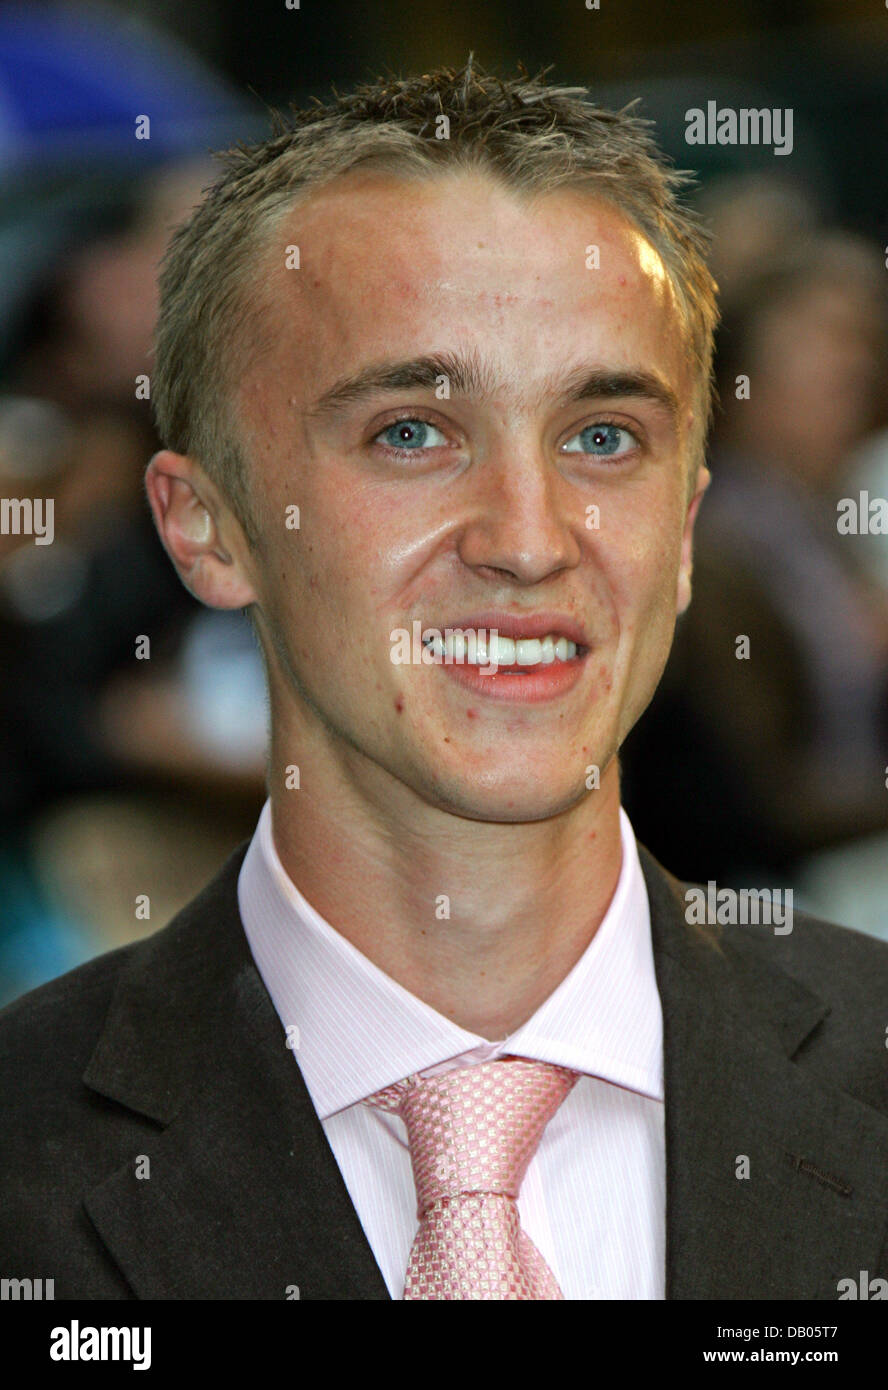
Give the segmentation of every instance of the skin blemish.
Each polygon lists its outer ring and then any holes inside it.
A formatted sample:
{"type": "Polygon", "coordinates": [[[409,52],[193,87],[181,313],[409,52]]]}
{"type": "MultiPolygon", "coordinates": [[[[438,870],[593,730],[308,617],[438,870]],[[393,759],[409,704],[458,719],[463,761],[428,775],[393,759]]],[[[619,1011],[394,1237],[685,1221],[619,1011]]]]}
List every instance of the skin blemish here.
{"type": "Polygon", "coordinates": [[[473,719],[477,718],[477,710],[470,708],[466,710],[467,719],[473,719]]]}
{"type": "Polygon", "coordinates": [[[404,705],[404,701],[402,696],[398,696],[395,701],[395,710],[399,713],[403,712],[404,705]]]}
{"type": "Polygon", "coordinates": [[[619,275],[619,284],[625,287],[626,281],[626,277],[623,275],[619,275]]]}

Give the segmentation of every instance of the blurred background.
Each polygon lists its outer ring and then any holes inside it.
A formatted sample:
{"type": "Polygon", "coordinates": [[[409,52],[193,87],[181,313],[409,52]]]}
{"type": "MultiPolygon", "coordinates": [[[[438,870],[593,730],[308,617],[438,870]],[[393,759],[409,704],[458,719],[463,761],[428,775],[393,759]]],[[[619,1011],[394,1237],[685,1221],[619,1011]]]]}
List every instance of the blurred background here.
{"type": "Polygon", "coordinates": [[[636,99],[674,162],[699,174],[698,202],[714,228],[713,267],[723,295],[718,370],[723,399],[711,445],[712,483],[699,516],[693,605],[681,620],[662,686],[622,752],[623,799],[639,838],[678,877],[725,886],[794,889],[795,905],[888,939],[888,534],[842,534],[836,523],[840,498],[888,499],[887,269],[888,11],[865,0],[756,0],[701,8],[694,0],[601,0],[597,10],[580,0],[450,0],[447,5],[409,0],[260,0],[54,5],[0,6],[0,493],[5,498],[54,498],[54,541],[0,533],[0,1004],[91,956],[160,928],[252,830],[263,799],[266,713],[261,664],[245,617],[202,610],[181,587],[154,534],[141,479],[156,440],[147,397],[157,264],[169,234],[215,176],[208,152],[266,132],[266,106],[318,97],[381,73],[404,75],[468,58],[504,75],[552,63],[549,81],[585,85],[604,106],[636,99]],[[685,144],[685,111],[717,106],[793,108],[793,153],[780,158],[768,147],[685,144]]]}

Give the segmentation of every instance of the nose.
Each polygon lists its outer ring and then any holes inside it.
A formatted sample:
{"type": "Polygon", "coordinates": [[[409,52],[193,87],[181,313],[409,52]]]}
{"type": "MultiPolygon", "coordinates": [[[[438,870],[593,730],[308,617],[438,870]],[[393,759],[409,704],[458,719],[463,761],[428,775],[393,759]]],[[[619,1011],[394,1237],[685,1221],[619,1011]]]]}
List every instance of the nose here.
{"type": "Polygon", "coordinates": [[[584,526],[585,514],[577,499],[569,495],[569,485],[541,448],[531,444],[503,444],[490,451],[478,464],[470,516],[460,535],[459,554],[464,564],[481,573],[529,586],[579,564],[582,552],[576,529],[584,526]]]}

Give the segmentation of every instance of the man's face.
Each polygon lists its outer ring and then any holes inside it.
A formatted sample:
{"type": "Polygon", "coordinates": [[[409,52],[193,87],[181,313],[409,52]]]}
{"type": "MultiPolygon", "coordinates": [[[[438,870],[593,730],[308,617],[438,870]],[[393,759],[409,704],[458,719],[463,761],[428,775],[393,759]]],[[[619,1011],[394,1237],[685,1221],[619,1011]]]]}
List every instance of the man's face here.
{"type": "Polygon", "coordinates": [[[308,749],[313,767],[377,790],[408,787],[424,801],[473,819],[513,821],[550,817],[585,797],[588,765],[604,769],[654,693],[672,642],[683,550],[689,557],[688,444],[693,389],[671,290],[656,252],[612,207],[581,192],[560,190],[527,202],[482,174],[449,174],[428,182],[398,180],[379,173],[351,174],[310,199],[278,228],[268,285],[270,349],[243,378],[238,401],[262,538],[254,563],[260,630],[269,655],[276,752],[297,763],[308,749]],[[425,629],[495,628],[514,637],[572,639],[578,650],[540,644],[548,660],[486,677],[462,664],[393,664],[393,631],[412,631],[414,619],[425,629]],[[445,358],[447,385],[405,385],[318,402],[343,380],[365,370],[432,356],[445,358]],[[454,363],[460,357],[479,369],[485,390],[467,392],[454,363]],[[571,389],[594,374],[593,396],[570,400],[571,389]],[[301,269],[286,269],[285,248],[300,247],[301,269]],[[299,506],[299,530],[284,524],[291,505],[299,506]]]}

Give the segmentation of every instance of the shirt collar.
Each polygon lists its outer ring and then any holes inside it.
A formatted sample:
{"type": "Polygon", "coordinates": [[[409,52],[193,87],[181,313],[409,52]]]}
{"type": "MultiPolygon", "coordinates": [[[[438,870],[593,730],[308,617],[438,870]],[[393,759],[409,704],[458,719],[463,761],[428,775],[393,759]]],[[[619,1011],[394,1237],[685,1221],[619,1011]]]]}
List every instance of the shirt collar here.
{"type": "Polygon", "coordinates": [[[502,1042],[491,1042],[458,1026],[385,974],[314,909],[285,872],[273,843],[270,800],[263,809],[240,873],[238,887],[240,912],[252,955],[295,1053],[316,1111],[322,1120],[409,1075],[455,1064],[468,1065],[507,1053],[564,1066],[662,1100],[662,1014],[654,969],[648,898],[631,823],[620,807],[622,862],[617,887],[596,933],[577,964],[524,1025],[502,1042]]]}

